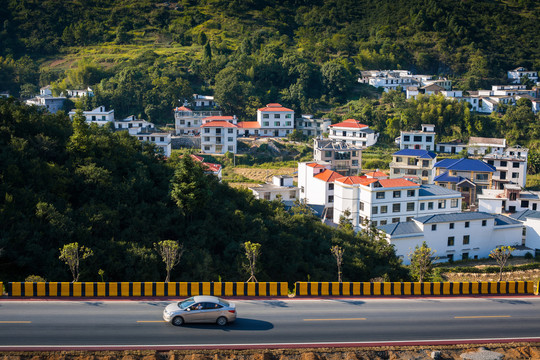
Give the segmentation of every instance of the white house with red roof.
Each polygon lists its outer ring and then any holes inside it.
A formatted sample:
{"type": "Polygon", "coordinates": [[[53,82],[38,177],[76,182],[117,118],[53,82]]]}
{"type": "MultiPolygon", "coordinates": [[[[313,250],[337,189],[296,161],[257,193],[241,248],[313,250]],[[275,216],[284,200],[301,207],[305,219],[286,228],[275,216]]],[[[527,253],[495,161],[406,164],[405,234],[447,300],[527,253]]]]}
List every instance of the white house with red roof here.
{"type": "Polygon", "coordinates": [[[225,154],[226,152],[235,153],[237,152],[237,125],[225,120],[213,120],[201,125],[201,150],[203,153],[218,154],[225,154]]]}
{"type": "Polygon", "coordinates": [[[239,135],[244,136],[282,137],[284,137],[291,133],[294,129],[294,111],[285,107],[277,103],[271,103],[257,110],[257,121],[252,121],[238,122],[239,135]]]}
{"type": "Polygon", "coordinates": [[[222,165],[220,164],[211,163],[205,162],[203,157],[197,155],[191,154],[191,158],[196,162],[201,164],[205,173],[210,173],[218,177],[218,178],[221,182],[222,176],[222,165]]]}
{"type": "Polygon", "coordinates": [[[381,179],[353,176],[334,179],[334,209],[333,220],[337,223],[341,216],[345,216],[345,212],[349,211],[354,229],[357,231],[368,223],[378,226],[393,223],[411,221],[414,217],[435,214],[457,212],[461,211],[461,192],[434,185],[420,185],[405,179],[381,179]]]}
{"type": "Polygon", "coordinates": [[[367,147],[374,145],[377,142],[379,134],[369,128],[369,126],[361,123],[354,119],[348,119],[340,123],[334,124],[329,126],[329,138],[336,141],[346,142],[353,145],[357,145],[367,147]]]}

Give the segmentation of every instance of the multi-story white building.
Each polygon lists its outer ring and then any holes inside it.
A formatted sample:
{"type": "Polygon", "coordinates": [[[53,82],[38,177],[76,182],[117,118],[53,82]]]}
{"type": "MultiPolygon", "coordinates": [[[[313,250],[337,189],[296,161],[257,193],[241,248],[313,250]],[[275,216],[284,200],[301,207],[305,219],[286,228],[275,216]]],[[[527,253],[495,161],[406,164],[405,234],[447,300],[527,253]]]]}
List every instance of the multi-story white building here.
{"type": "MultiPolygon", "coordinates": [[[[417,217],[408,222],[402,222],[387,224],[378,228],[383,233],[390,244],[394,245],[397,255],[402,258],[405,265],[410,264],[409,254],[413,252],[416,246],[421,246],[424,241],[434,251],[438,262],[459,260],[488,258],[491,251],[500,246],[518,246],[522,245],[523,226],[521,222],[505,216],[490,214],[483,212],[461,212],[457,213],[437,214],[417,217]]],[[[520,247],[513,255],[523,255],[526,251],[520,247]]]]}
{"type": "Polygon", "coordinates": [[[508,71],[507,74],[509,82],[513,84],[520,84],[521,82],[521,78],[525,77],[526,76],[531,80],[534,82],[538,82],[538,72],[536,71],[530,71],[523,67],[518,67],[518,68],[511,70],[508,71]]]}
{"type": "Polygon", "coordinates": [[[523,243],[522,245],[526,248],[525,251],[529,252],[536,257],[540,256],[540,211],[525,210],[520,212],[510,215],[510,217],[516,220],[521,222],[525,227],[523,237],[523,243]]]}
{"type": "Polygon", "coordinates": [[[361,75],[357,82],[371,85],[378,88],[382,87],[385,92],[396,89],[399,87],[405,89],[410,86],[418,85],[420,82],[414,78],[410,71],[402,70],[384,70],[380,71],[374,70],[369,70],[365,71],[361,71],[361,75]]]}
{"type": "Polygon", "coordinates": [[[505,149],[502,154],[496,153],[487,154],[482,158],[486,163],[495,167],[496,171],[493,175],[492,179],[493,183],[493,188],[499,189],[503,189],[504,184],[509,183],[514,183],[525,189],[526,183],[528,149],[519,146],[515,147],[510,147],[505,149]]]}
{"type": "Polygon", "coordinates": [[[396,143],[400,146],[400,150],[407,149],[414,149],[431,151],[435,151],[435,126],[430,124],[421,124],[422,130],[417,130],[401,131],[401,135],[396,139],[396,143]]]}
{"type": "Polygon", "coordinates": [[[204,153],[221,154],[225,154],[226,152],[235,153],[237,152],[237,126],[229,121],[221,120],[213,120],[201,125],[201,151],[204,153]]]}
{"type": "Polygon", "coordinates": [[[221,111],[205,110],[198,111],[194,111],[184,106],[174,108],[175,127],[175,131],[176,135],[186,135],[184,134],[194,135],[199,134],[203,119],[216,116],[221,116],[221,111]]]}
{"type": "Polygon", "coordinates": [[[147,121],[142,119],[138,119],[133,115],[131,115],[122,120],[114,120],[114,128],[117,130],[125,130],[127,129],[130,135],[135,135],[141,132],[146,131],[154,131],[155,127],[153,123],[147,121]]]}
{"type": "Polygon", "coordinates": [[[376,226],[385,224],[409,221],[414,217],[433,214],[456,212],[461,210],[461,196],[459,192],[434,185],[420,185],[404,179],[368,179],[360,177],[350,176],[336,179],[334,191],[334,220],[344,216],[346,211],[350,212],[353,226],[355,230],[359,230],[365,223],[370,223],[376,226]]]}
{"type": "Polygon", "coordinates": [[[49,112],[54,114],[63,109],[64,103],[66,98],[62,96],[59,97],[55,97],[51,95],[39,95],[31,99],[26,100],[25,102],[27,105],[31,105],[46,109],[49,112]]]}
{"type": "Polygon", "coordinates": [[[311,115],[301,115],[300,118],[295,119],[295,126],[296,130],[300,131],[304,135],[309,137],[314,136],[316,137],[328,132],[328,128],[331,124],[331,119],[318,119],[311,115]]]}
{"type": "Polygon", "coordinates": [[[298,186],[300,190],[299,195],[299,199],[309,205],[321,205],[324,209],[321,215],[325,218],[332,218],[333,214],[334,198],[334,184],[336,179],[344,176],[340,173],[330,170],[330,163],[320,162],[306,162],[298,164],[298,186]]]}
{"type": "Polygon", "coordinates": [[[432,152],[425,150],[403,149],[393,154],[393,160],[390,164],[390,178],[414,177],[417,178],[419,183],[424,184],[429,184],[433,183],[434,173],[433,167],[436,161],[436,154],[432,152]]]}
{"type": "Polygon", "coordinates": [[[207,95],[193,94],[192,100],[191,102],[186,99],[184,101],[184,107],[190,107],[190,106],[198,110],[207,109],[214,109],[218,107],[218,105],[215,101],[213,96],[207,95]]]}
{"type": "Polygon", "coordinates": [[[276,103],[272,103],[266,105],[266,106],[257,110],[257,121],[260,126],[260,130],[259,135],[264,136],[285,137],[294,130],[294,111],[284,107],[280,104],[276,103]]]}
{"type": "Polygon", "coordinates": [[[331,169],[339,172],[345,175],[357,175],[361,169],[362,147],[358,145],[354,145],[328,139],[324,139],[314,138],[314,160],[328,162],[331,164],[331,169]]]}
{"type": "Polygon", "coordinates": [[[93,90],[89,87],[87,89],[73,90],[67,90],[67,93],[68,97],[72,97],[79,98],[85,96],[91,97],[94,96],[93,90]]]}
{"type": "Polygon", "coordinates": [[[298,187],[295,187],[293,181],[293,177],[286,175],[276,175],[272,177],[272,183],[262,184],[249,188],[252,192],[256,199],[263,199],[269,201],[279,199],[282,201],[295,201],[298,197],[299,190],[298,187]]]}
{"type": "MultiPolygon", "coordinates": [[[[96,125],[102,126],[114,122],[114,110],[106,110],[105,106],[100,106],[90,111],[83,111],[83,115],[88,123],[92,124],[93,123],[98,124],[96,125]]],[[[71,120],[76,114],[76,110],[73,110],[68,113],[71,120]]]]}
{"type": "Polygon", "coordinates": [[[153,143],[162,154],[167,157],[171,157],[171,148],[172,150],[171,141],[171,134],[167,133],[159,132],[142,131],[134,135],[139,141],[144,142],[149,142],[153,143]]]}
{"type": "Polygon", "coordinates": [[[373,145],[377,142],[379,134],[369,128],[369,126],[361,123],[354,119],[347,119],[345,121],[335,124],[329,126],[329,138],[333,140],[348,143],[354,145],[359,145],[364,147],[368,147],[373,145]]]}
{"type": "Polygon", "coordinates": [[[540,211],[540,192],[536,191],[524,190],[520,186],[513,184],[504,184],[502,189],[490,189],[486,190],[480,195],[478,195],[478,203],[479,211],[482,211],[499,214],[506,213],[512,213],[527,210],[540,211]]]}
{"type": "Polygon", "coordinates": [[[436,144],[436,152],[445,153],[457,154],[466,149],[468,154],[477,156],[492,153],[502,154],[506,146],[506,139],[502,138],[470,137],[468,144],[460,140],[454,140],[449,142],[439,143],[436,144]]]}

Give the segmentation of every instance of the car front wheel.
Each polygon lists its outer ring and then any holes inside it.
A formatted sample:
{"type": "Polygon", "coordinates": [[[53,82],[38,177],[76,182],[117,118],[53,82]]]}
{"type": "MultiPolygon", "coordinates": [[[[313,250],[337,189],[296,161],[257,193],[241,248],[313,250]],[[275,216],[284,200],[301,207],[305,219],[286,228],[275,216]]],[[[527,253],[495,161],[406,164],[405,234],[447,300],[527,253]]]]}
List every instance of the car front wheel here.
{"type": "Polygon", "coordinates": [[[172,323],[175,326],[182,326],[184,323],[184,321],[182,317],[178,316],[177,316],[173,318],[172,323]]]}
{"type": "Polygon", "coordinates": [[[226,318],[224,317],[219,317],[216,322],[220,326],[225,326],[227,323],[228,322],[226,318]]]}

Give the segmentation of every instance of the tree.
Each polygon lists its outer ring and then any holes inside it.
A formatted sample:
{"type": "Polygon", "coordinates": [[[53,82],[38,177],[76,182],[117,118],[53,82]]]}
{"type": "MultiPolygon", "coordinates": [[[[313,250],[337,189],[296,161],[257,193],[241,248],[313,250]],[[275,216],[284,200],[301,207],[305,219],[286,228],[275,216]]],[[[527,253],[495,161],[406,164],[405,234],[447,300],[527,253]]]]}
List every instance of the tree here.
{"type": "Polygon", "coordinates": [[[70,269],[73,276],[73,282],[77,282],[79,278],[79,270],[80,260],[84,260],[93,255],[93,251],[91,249],[81,245],[79,248],[79,243],[75,242],[64,245],[62,249],[60,249],[60,254],[59,259],[68,265],[70,269]]]}
{"type": "Polygon", "coordinates": [[[337,245],[336,245],[332,247],[331,246],[331,251],[336,260],[338,272],[338,282],[342,283],[342,273],[341,266],[343,262],[343,259],[344,249],[337,245]]]}
{"type": "Polygon", "coordinates": [[[496,259],[495,260],[499,266],[500,269],[499,274],[499,280],[497,281],[502,281],[502,275],[503,269],[512,252],[516,249],[510,246],[500,246],[491,251],[490,255],[489,253],[490,258],[496,259]]]}
{"type": "Polygon", "coordinates": [[[410,267],[410,271],[413,277],[420,282],[423,282],[424,278],[430,275],[433,265],[432,258],[435,253],[432,249],[428,247],[425,240],[419,248],[418,244],[415,248],[414,252],[409,254],[409,258],[411,262],[410,267]]]}
{"type": "Polygon", "coordinates": [[[256,268],[257,264],[257,260],[260,254],[260,250],[261,246],[259,243],[252,243],[248,241],[244,243],[245,254],[248,260],[248,269],[250,274],[250,278],[246,281],[248,282],[253,281],[258,282],[255,276],[256,268]]]}
{"type": "Polygon", "coordinates": [[[166,277],[165,282],[169,282],[170,278],[170,272],[174,266],[178,264],[182,255],[184,251],[183,244],[179,244],[179,241],[169,240],[164,240],[154,244],[154,247],[161,257],[166,267],[166,277]]]}

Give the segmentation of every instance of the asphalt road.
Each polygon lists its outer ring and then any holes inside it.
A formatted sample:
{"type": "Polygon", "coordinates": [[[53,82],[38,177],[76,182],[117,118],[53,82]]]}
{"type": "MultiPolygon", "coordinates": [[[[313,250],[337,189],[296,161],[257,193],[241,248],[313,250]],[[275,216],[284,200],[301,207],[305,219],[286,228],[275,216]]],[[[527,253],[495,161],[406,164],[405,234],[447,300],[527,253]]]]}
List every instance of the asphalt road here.
{"type": "Polygon", "coordinates": [[[162,321],[162,311],[169,302],[159,301],[0,301],[0,350],[7,349],[55,346],[94,347],[104,348],[108,346],[131,347],[162,346],[167,348],[198,345],[207,347],[239,345],[328,344],[334,345],[372,342],[461,341],[493,339],[540,339],[540,297],[496,297],[492,298],[433,298],[375,299],[289,300],[233,300],[237,304],[238,318],[235,323],[222,327],[215,325],[197,324],[175,327],[162,321]]]}

